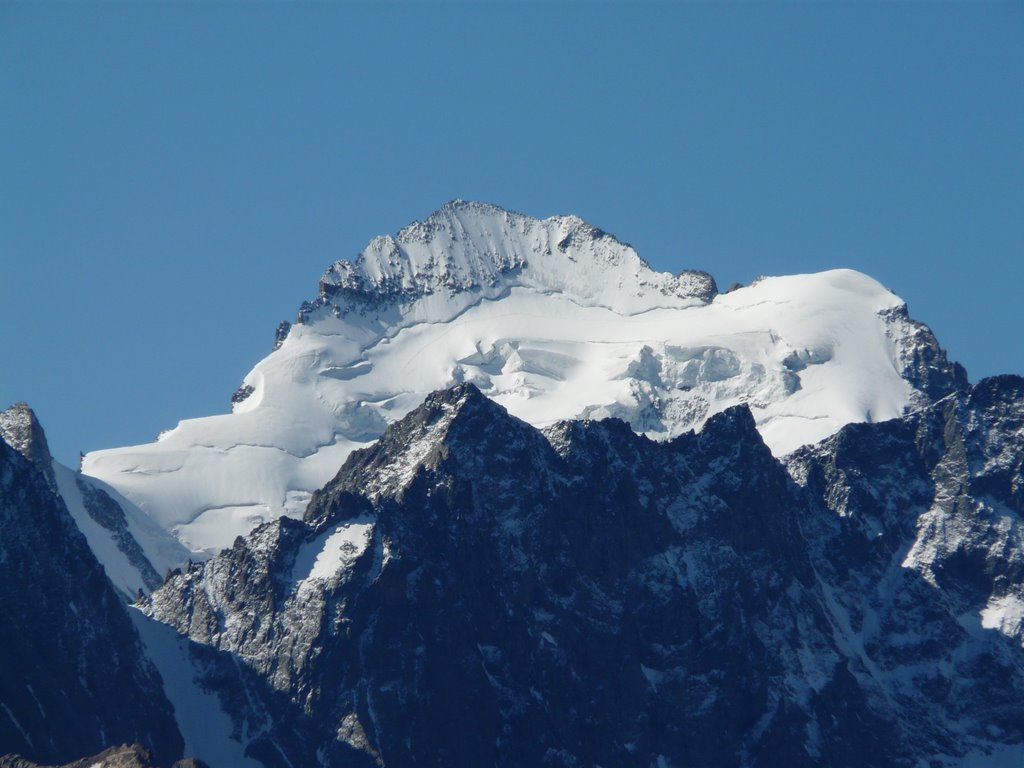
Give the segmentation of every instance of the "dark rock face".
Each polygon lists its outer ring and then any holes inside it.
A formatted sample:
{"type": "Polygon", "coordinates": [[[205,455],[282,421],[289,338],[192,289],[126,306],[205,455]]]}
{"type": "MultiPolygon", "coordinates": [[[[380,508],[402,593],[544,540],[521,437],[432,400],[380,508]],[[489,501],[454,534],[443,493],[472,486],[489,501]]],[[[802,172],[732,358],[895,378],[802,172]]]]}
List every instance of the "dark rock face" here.
{"type": "Polygon", "coordinates": [[[801,526],[821,585],[838,645],[847,649],[847,668],[881,717],[896,725],[905,756],[983,752],[1024,742],[1024,635],[1020,607],[1024,605],[1024,541],[1020,529],[1024,506],[1021,490],[1024,455],[1024,378],[1002,377],[984,380],[964,394],[954,395],[904,420],[872,425],[852,425],[821,444],[790,456],[790,469],[807,490],[811,511],[801,526]]]}
{"type": "Polygon", "coordinates": [[[58,763],[96,753],[113,743],[140,743],[149,746],[163,764],[181,756],[183,744],[157,674],[145,655],[124,607],[72,519],[51,480],[35,466],[41,456],[30,451],[31,461],[0,439],[0,659],[0,752],[17,752],[33,760],[58,763]]]}
{"type": "Polygon", "coordinates": [[[853,426],[780,464],[764,446],[745,407],[709,419],[702,432],[655,444],[618,421],[561,423],[539,433],[466,385],[435,394],[369,448],[353,454],[333,481],[314,496],[303,522],[285,519],[263,526],[221,555],[172,578],[152,596],[147,612],[192,638],[207,678],[249,739],[249,753],[267,765],[876,765],[955,764],[964,754],[989,752],[1024,741],[1024,627],[1024,544],[1021,540],[1024,379],[989,380],[902,420],[853,426]]]}
{"type": "Polygon", "coordinates": [[[275,332],[274,350],[278,349],[282,345],[289,335],[291,328],[291,323],[287,321],[282,321],[278,326],[275,332]]]}
{"type": "Polygon", "coordinates": [[[950,361],[931,330],[928,326],[910,317],[905,303],[881,313],[887,322],[889,334],[897,346],[897,359],[901,375],[919,392],[917,406],[925,406],[955,392],[965,392],[969,387],[966,370],[958,362],[950,361]]]}

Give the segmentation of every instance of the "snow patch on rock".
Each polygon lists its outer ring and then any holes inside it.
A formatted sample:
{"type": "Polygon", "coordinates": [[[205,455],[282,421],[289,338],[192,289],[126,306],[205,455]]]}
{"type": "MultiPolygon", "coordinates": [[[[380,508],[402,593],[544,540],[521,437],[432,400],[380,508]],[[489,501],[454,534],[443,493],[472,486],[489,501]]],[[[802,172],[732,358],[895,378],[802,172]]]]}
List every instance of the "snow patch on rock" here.
{"type": "Polygon", "coordinates": [[[368,517],[339,524],[310,542],[305,543],[298,551],[293,568],[293,579],[300,587],[314,581],[327,581],[338,578],[340,574],[349,570],[355,562],[369,547],[374,527],[374,521],[368,517]]]}

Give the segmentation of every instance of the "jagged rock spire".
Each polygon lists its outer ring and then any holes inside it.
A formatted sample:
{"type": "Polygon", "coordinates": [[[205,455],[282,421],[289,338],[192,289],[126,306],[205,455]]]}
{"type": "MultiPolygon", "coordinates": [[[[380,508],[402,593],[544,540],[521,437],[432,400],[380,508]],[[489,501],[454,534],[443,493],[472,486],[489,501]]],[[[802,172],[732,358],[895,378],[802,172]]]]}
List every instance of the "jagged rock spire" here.
{"type": "Polygon", "coordinates": [[[52,460],[45,433],[34,412],[27,403],[21,401],[0,412],[0,438],[30,461],[46,478],[52,489],[56,486],[52,466],[52,460]]]}

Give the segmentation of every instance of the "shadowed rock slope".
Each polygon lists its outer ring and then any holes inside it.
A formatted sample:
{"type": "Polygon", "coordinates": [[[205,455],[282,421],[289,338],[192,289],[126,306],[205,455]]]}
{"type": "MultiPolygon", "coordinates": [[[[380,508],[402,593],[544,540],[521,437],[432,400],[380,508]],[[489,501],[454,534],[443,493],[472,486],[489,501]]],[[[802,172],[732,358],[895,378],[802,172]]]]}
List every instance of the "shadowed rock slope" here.
{"type": "Polygon", "coordinates": [[[369,448],[354,453],[331,483],[315,495],[302,522],[284,519],[262,526],[219,556],[174,577],[154,593],[146,611],[190,637],[248,744],[249,753],[269,765],[671,765],[915,765],[957,765],[964,755],[997,757],[1024,740],[1021,541],[1024,380],[992,378],[900,421],[849,426],[831,439],[780,464],[762,443],[748,410],[738,406],[712,418],[701,432],[660,444],[636,435],[621,421],[563,422],[540,433],[466,385],[436,393],[369,448]]]}

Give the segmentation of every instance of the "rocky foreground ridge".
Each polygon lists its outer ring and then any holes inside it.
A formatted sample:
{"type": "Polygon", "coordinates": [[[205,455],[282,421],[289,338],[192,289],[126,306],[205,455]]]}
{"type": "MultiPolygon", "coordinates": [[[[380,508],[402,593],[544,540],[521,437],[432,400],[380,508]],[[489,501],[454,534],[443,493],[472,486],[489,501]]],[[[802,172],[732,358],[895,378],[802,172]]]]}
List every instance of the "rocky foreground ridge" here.
{"type": "Polygon", "coordinates": [[[779,462],[765,446],[746,407],[713,416],[701,432],[658,443],[637,435],[620,421],[562,422],[542,432],[510,416],[470,384],[437,393],[369,448],[352,455],[335,479],[314,497],[302,522],[284,519],[265,525],[214,559],[174,576],[147,601],[144,611],[192,639],[252,755],[265,765],[918,765],[958,765],[962,758],[1000,760],[1024,741],[1023,550],[1019,528],[1024,506],[1024,379],[991,378],[898,421],[847,426],[831,439],[779,462]]]}
{"type": "MultiPolygon", "coordinates": [[[[117,738],[159,750],[165,765],[185,751],[215,765],[830,765],[1006,765],[1018,758],[1024,737],[1024,541],[1024,379],[1004,375],[956,390],[899,420],[846,426],[833,437],[779,460],[766,448],[747,407],[733,407],[711,418],[701,431],[660,442],[638,435],[620,420],[558,422],[542,431],[515,418],[469,383],[435,393],[370,447],[353,453],[334,479],[314,495],[302,521],[284,518],[264,524],[215,558],[180,569],[132,609],[118,600],[45,473],[1,440],[3,657],[20,661],[4,666],[0,746],[42,762],[65,762],[117,738]],[[178,667],[168,667],[167,647],[178,649],[178,667]]],[[[33,417],[23,451],[45,463],[45,440],[33,417]]]]}

